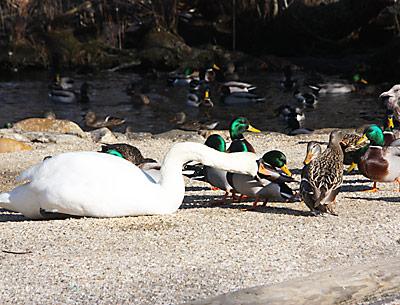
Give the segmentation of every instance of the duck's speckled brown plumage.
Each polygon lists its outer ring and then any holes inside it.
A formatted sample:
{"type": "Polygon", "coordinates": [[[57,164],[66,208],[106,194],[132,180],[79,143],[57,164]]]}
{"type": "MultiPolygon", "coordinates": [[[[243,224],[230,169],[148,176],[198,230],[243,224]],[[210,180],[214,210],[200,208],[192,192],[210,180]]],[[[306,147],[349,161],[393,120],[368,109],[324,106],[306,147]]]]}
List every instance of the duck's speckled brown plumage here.
{"type": "Polygon", "coordinates": [[[344,159],[343,163],[347,165],[351,165],[353,162],[357,163],[359,158],[357,155],[357,151],[362,148],[365,144],[366,143],[358,144],[357,145],[358,140],[363,136],[357,134],[351,133],[345,133],[342,140],[340,143],[340,145],[343,151],[344,155],[344,159]]]}
{"type": "Polygon", "coordinates": [[[343,179],[343,152],[339,144],[343,137],[342,133],[339,131],[333,131],[330,136],[330,141],[328,146],[325,151],[315,158],[307,165],[302,169],[302,180],[300,186],[300,193],[305,203],[310,209],[313,212],[328,212],[335,215],[335,199],[340,189],[343,179]]]}
{"type": "Polygon", "coordinates": [[[110,144],[102,145],[101,150],[101,152],[107,153],[107,151],[111,150],[115,150],[119,152],[123,157],[125,159],[140,167],[144,164],[149,163],[155,163],[157,162],[153,159],[148,158],[144,158],[139,149],[134,146],[128,144],[122,143],[119,143],[115,144],[110,144]]]}

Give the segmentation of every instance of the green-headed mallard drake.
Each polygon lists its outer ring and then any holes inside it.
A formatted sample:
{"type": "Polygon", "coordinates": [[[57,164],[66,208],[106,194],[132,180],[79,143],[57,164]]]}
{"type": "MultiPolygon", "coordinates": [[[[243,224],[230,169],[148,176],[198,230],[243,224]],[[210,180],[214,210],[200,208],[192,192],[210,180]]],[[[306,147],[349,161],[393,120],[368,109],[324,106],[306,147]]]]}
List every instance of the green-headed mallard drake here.
{"type": "MultiPolygon", "coordinates": [[[[200,180],[209,183],[213,188],[218,189],[225,191],[224,198],[223,196],[222,202],[225,202],[231,192],[234,200],[235,198],[235,192],[232,186],[228,181],[228,175],[231,175],[227,171],[209,166],[202,166],[198,164],[194,165],[185,167],[185,170],[194,170],[195,174],[196,180],[200,180]]],[[[226,142],[220,135],[216,134],[212,134],[206,139],[205,144],[207,146],[221,152],[226,152],[226,142]]],[[[241,152],[246,151],[247,147],[243,144],[241,152]]],[[[240,152],[239,150],[234,152],[240,152]]]]}
{"type": "Polygon", "coordinates": [[[333,131],[330,135],[328,147],[318,156],[311,160],[311,162],[304,167],[302,171],[302,177],[300,185],[300,194],[305,203],[314,215],[317,213],[323,213],[327,212],[336,216],[335,209],[335,200],[343,180],[343,152],[340,146],[343,135],[341,131],[333,131]]]}
{"type": "Polygon", "coordinates": [[[106,144],[101,146],[101,151],[99,152],[107,153],[121,157],[131,162],[140,168],[147,167],[147,164],[150,163],[155,166],[160,166],[158,162],[153,159],[149,158],[144,158],[142,154],[138,148],[134,146],[128,144],[122,143],[118,143],[116,144],[106,144]]]}
{"type": "MultiPolygon", "coordinates": [[[[227,176],[228,172],[220,169],[208,166],[204,166],[204,181],[207,182],[215,188],[222,189],[225,193],[222,201],[225,202],[229,194],[232,190],[232,186],[228,183],[227,176]]],[[[205,145],[214,149],[221,152],[226,152],[226,142],[219,134],[214,134],[209,136],[206,140],[205,145]]]]}
{"type": "MultiPolygon", "coordinates": [[[[392,145],[393,142],[399,140],[400,138],[400,132],[399,130],[395,130],[394,120],[394,116],[393,112],[389,112],[386,116],[383,128],[384,142],[386,146],[388,145],[392,145]]],[[[394,143],[395,147],[396,146],[398,144],[394,143]]]]}
{"type": "Polygon", "coordinates": [[[188,86],[192,80],[199,80],[199,72],[198,70],[189,68],[185,68],[183,73],[174,73],[170,74],[167,80],[167,84],[170,86],[188,86]]]}
{"type": "Polygon", "coordinates": [[[342,140],[340,143],[342,149],[344,154],[344,158],[343,162],[345,165],[349,165],[348,170],[347,168],[347,173],[350,173],[357,165],[359,161],[362,154],[366,151],[364,143],[360,144],[357,144],[361,137],[362,136],[354,133],[345,133],[342,140]]]}
{"type": "Polygon", "coordinates": [[[129,161],[141,169],[147,174],[152,177],[155,181],[159,181],[160,177],[160,169],[161,165],[156,160],[149,158],[144,158],[140,151],[137,147],[128,144],[122,143],[115,144],[107,144],[101,146],[101,153],[106,153],[120,157],[129,161]]]}
{"type": "Polygon", "coordinates": [[[366,177],[372,180],[374,184],[372,189],[367,191],[374,192],[378,191],[376,184],[378,182],[395,182],[399,183],[399,191],[400,189],[400,146],[392,144],[398,144],[393,142],[391,145],[386,146],[384,142],[384,136],[380,127],[376,125],[371,125],[365,129],[363,137],[359,141],[359,143],[363,143],[366,139],[370,139],[370,144],[365,153],[361,157],[358,166],[362,174],[366,177]]]}
{"type": "Polygon", "coordinates": [[[282,152],[277,150],[266,152],[259,161],[259,178],[257,178],[247,175],[232,173],[228,173],[227,178],[228,181],[236,193],[239,193],[255,199],[253,206],[254,208],[259,200],[263,200],[265,205],[269,200],[280,201],[294,200],[294,193],[285,183],[296,181],[291,177],[291,173],[287,166],[286,156],[282,152]],[[283,173],[279,171],[280,168],[283,172],[283,173]]]}
{"type": "Polygon", "coordinates": [[[249,120],[243,117],[238,117],[233,120],[230,125],[229,129],[230,135],[232,142],[229,147],[227,151],[230,152],[238,152],[242,151],[255,152],[253,146],[244,138],[243,133],[247,131],[254,132],[259,132],[261,131],[250,125],[249,120]],[[243,145],[246,148],[243,151],[243,145]]]}
{"type": "Polygon", "coordinates": [[[85,124],[87,127],[94,128],[100,128],[105,127],[110,128],[121,125],[125,123],[125,119],[114,117],[108,116],[103,119],[99,119],[96,114],[96,113],[92,111],[88,111],[85,116],[85,124]]]}

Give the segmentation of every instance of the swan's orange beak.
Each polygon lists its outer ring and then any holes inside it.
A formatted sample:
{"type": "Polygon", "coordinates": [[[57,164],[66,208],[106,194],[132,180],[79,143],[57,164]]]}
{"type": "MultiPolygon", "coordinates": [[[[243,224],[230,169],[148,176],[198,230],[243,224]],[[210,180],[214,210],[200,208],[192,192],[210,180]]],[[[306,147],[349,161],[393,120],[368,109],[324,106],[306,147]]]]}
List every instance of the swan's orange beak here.
{"type": "Polygon", "coordinates": [[[281,168],[282,171],[287,175],[291,177],[292,175],[292,174],[288,168],[287,165],[283,165],[281,168]]]}

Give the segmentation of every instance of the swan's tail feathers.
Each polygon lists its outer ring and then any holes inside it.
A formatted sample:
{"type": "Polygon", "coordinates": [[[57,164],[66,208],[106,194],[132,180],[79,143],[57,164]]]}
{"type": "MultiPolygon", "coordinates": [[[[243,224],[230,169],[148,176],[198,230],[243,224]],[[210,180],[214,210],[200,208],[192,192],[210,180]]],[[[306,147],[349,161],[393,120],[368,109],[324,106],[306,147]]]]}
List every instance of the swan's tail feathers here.
{"type": "Polygon", "coordinates": [[[6,204],[6,205],[10,204],[10,194],[8,193],[1,193],[0,196],[0,207],[4,206],[1,204],[6,204]]]}
{"type": "Polygon", "coordinates": [[[31,180],[32,177],[36,172],[38,168],[41,164],[40,162],[39,164],[35,165],[21,173],[16,179],[17,182],[21,182],[29,180],[31,180]]]}

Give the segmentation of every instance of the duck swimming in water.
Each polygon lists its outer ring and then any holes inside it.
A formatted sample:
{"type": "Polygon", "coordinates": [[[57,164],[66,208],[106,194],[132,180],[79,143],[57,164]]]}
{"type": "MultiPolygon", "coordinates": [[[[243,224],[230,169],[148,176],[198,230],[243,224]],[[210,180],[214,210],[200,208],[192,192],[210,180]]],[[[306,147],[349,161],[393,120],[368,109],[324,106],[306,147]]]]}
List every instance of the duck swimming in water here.
{"type": "Polygon", "coordinates": [[[88,111],[85,116],[85,124],[87,127],[94,128],[100,128],[104,127],[111,128],[121,125],[125,123],[125,119],[123,119],[115,117],[107,116],[103,119],[99,119],[96,114],[96,113],[92,111],[88,111]]]}

